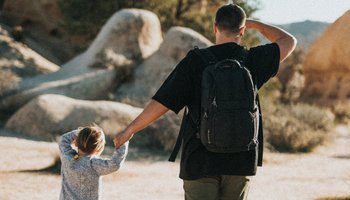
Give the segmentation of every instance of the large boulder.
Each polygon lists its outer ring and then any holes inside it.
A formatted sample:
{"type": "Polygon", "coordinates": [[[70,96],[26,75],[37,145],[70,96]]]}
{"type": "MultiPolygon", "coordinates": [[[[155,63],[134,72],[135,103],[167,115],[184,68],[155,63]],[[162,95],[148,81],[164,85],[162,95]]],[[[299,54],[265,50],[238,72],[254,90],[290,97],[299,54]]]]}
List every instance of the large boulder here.
{"type": "Polygon", "coordinates": [[[0,62],[0,96],[15,87],[18,82],[25,78],[36,76],[38,75],[51,73],[59,70],[59,67],[53,63],[47,60],[29,48],[24,44],[20,42],[15,41],[4,28],[0,25],[0,51],[1,55],[0,62]]]}
{"type": "Polygon", "coordinates": [[[132,64],[136,61],[139,61],[148,57],[158,50],[163,40],[161,30],[159,19],[155,14],[149,11],[137,9],[123,9],[112,16],[103,27],[98,35],[87,50],[82,55],[78,56],[65,64],[66,67],[70,66],[75,68],[80,67],[92,66],[97,68],[101,67],[105,67],[106,64],[118,66],[132,64]]]}
{"type": "MultiPolygon", "coordinates": [[[[45,49],[49,49],[51,51],[55,51],[56,56],[61,59],[64,60],[71,57],[74,52],[67,40],[68,35],[65,32],[63,24],[64,20],[64,16],[61,12],[59,4],[59,0],[36,0],[35,3],[33,1],[21,0],[5,0],[3,4],[0,16],[2,21],[10,25],[20,25],[25,31],[26,35],[29,34],[34,40],[43,45],[45,49]]],[[[41,51],[45,54],[45,50],[41,51]]],[[[30,43],[32,41],[27,41],[30,43]]]]}
{"type": "Polygon", "coordinates": [[[56,135],[60,135],[68,131],[75,129],[80,126],[84,126],[89,125],[94,122],[101,126],[107,135],[112,136],[124,129],[141,111],[141,109],[120,103],[108,101],[90,101],[74,99],[60,95],[50,94],[46,94],[38,97],[29,102],[10,117],[5,126],[8,129],[19,132],[35,136],[41,136],[45,138],[52,138],[56,135]]]}
{"type": "Polygon", "coordinates": [[[132,105],[142,107],[146,104],[165,80],[166,78],[175,67],[180,60],[185,57],[189,50],[196,46],[202,48],[213,44],[209,40],[191,29],[182,27],[173,27],[168,31],[162,44],[157,52],[138,66],[129,80],[118,88],[115,94],[115,100],[132,105]]]}
{"type": "Polygon", "coordinates": [[[327,29],[315,43],[313,44],[305,58],[304,67],[304,71],[306,79],[305,86],[302,93],[303,98],[307,101],[317,102],[323,104],[332,104],[338,101],[345,101],[350,99],[350,33],[350,26],[348,25],[350,22],[350,10],[339,18],[331,25],[327,29]]]}
{"type": "Polygon", "coordinates": [[[37,96],[43,94],[49,93],[60,94],[75,98],[92,100],[101,99],[105,99],[111,89],[119,84],[130,71],[129,67],[149,56],[158,49],[162,40],[159,20],[156,15],[148,11],[135,9],[126,9],[118,12],[111,17],[102,29],[95,40],[87,50],[64,65],[59,71],[43,76],[39,76],[19,82],[17,87],[10,91],[0,96],[0,110],[11,112],[15,110],[37,96]]]}
{"type": "MultiPolygon", "coordinates": [[[[59,158],[58,146],[56,142],[48,142],[23,139],[15,137],[11,137],[14,133],[8,130],[0,129],[1,136],[0,137],[0,145],[2,148],[2,154],[1,160],[0,171],[3,173],[9,172],[31,170],[39,170],[47,167],[51,165],[55,160],[59,158]]],[[[3,192],[2,195],[3,198],[3,192]]]]}
{"type": "Polygon", "coordinates": [[[31,27],[32,31],[39,31],[50,32],[58,29],[63,17],[60,11],[58,0],[36,0],[34,4],[32,1],[22,0],[5,0],[3,4],[2,9],[1,16],[9,20],[14,24],[21,24],[25,26],[31,27]]]}
{"type": "MultiPolygon", "coordinates": [[[[35,136],[35,138],[50,139],[54,140],[58,136],[66,132],[77,128],[77,127],[89,125],[95,123],[102,127],[109,139],[113,139],[114,135],[125,129],[127,125],[141,113],[142,109],[121,103],[109,101],[92,101],[73,99],[65,96],[53,94],[46,94],[37,97],[25,105],[10,117],[6,123],[5,128],[14,132],[35,136]]],[[[143,130],[141,134],[136,134],[133,144],[155,148],[168,150],[172,148],[176,139],[176,134],[173,132],[169,132],[171,125],[173,129],[177,129],[177,123],[164,124],[166,122],[177,120],[168,115],[161,119],[163,123],[156,123],[143,130]]]]}

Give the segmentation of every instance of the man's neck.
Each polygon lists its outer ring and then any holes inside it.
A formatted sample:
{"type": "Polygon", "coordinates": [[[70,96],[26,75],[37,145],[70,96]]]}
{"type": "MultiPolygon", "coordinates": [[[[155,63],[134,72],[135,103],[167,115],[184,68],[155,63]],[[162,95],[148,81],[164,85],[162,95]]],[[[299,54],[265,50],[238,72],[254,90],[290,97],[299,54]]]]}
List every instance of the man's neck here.
{"type": "Polygon", "coordinates": [[[240,37],[235,36],[227,37],[223,35],[217,35],[216,38],[216,44],[230,43],[234,42],[232,43],[237,43],[237,45],[240,41],[240,37]]]}
{"type": "Polygon", "coordinates": [[[230,43],[234,42],[232,43],[237,43],[238,45],[239,41],[238,38],[232,39],[234,38],[216,38],[216,44],[230,43]]]}

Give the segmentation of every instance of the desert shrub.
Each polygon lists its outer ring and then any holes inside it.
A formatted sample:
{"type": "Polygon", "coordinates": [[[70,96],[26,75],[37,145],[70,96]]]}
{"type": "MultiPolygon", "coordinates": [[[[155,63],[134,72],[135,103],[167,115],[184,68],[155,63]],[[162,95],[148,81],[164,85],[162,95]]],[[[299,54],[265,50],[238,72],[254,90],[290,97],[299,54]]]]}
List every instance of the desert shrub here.
{"type": "Polygon", "coordinates": [[[264,120],[265,138],[267,143],[275,150],[283,152],[309,152],[311,151],[328,140],[329,136],[328,132],[333,124],[333,115],[328,111],[312,105],[304,104],[299,103],[299,104],[292,105],[274,104],[273,109],[266,112],[264,120]]]}
{"type": "Polygon", "coordinates": [[[335,105],[332,109],[333,113],[334,113],[336,122],[343,123],[349,123],[350,121],[350,102],[343,102],[335,105]]]}
{"type": "Polygon", "coordinates": [[[2,95],[12,88],[16,86],[17,83],[20,79],[17,75],[9,70],[6,70],[0,69],[1,70],[0,77],[0,96],[2,95]]]}

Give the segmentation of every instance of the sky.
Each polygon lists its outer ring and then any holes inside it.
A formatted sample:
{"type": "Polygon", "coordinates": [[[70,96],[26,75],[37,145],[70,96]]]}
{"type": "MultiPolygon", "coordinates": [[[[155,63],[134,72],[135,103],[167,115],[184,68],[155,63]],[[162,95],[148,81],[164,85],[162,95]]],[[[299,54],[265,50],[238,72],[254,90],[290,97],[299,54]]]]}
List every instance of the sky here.
{"type": "Polygon", "coordinates": [[[339,17],[344,14],[348,10],[350,10],[350,0],[260,0],[260,10],[256,11],[253,16],[258,18],[263,21],[275,24],[283,24],[308,20],[326,22],[330,23],[335,21],[339,17]]]}

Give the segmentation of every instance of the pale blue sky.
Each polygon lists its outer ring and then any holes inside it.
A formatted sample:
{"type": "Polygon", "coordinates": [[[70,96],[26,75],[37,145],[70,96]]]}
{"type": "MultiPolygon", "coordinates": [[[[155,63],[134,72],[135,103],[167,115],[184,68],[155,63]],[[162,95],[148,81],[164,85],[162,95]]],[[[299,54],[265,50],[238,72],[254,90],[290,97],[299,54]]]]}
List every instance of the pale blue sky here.
{"type": "Polygon", "coordinates": [[[260,18],[263,22],[264,21],[275,24],[282,24],[294,22],[298,22],[307,20],[327,22],[333,22],[339,17],[345,13],[346,11],[350,9],[350,0],[260,0],[261,4],[261,9],[252,16],[260,18]]]}

